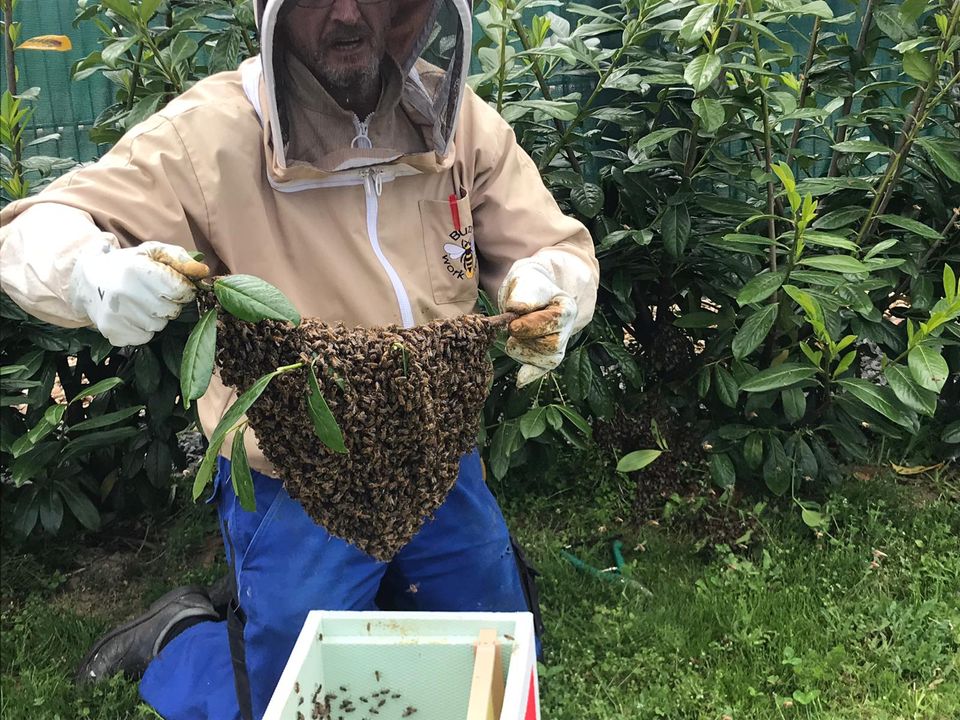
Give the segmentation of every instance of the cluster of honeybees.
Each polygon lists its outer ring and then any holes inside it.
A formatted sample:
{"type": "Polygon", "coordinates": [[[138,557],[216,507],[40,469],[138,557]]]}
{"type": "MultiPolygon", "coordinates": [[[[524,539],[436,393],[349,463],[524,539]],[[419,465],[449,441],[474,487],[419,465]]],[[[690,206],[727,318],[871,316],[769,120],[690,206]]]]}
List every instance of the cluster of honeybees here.
{"type": "Polygon", "coordinates": [[[308,378],[306,368],[277,376],[246,414],[262,450],[282,478],[289,495],[299,500],[309,515],[332,534],[344,538],[377,559],[388,560],[410,540],[444,500],[457,479],[460,457],[475,446],[482,408],[491,382],[492,367],[487,352],[497,333],[498,325],[476,314],[410,328],[348,328],[307,319],[296,329],[280,321],[246,322],[220,312],[216,361],[223,381],[241,391],[275,368],[302,361],[313,363],[322,394],[341,428],[348,453],[336,453],[324,445],[314,432],[307,406],[308,378]]]}

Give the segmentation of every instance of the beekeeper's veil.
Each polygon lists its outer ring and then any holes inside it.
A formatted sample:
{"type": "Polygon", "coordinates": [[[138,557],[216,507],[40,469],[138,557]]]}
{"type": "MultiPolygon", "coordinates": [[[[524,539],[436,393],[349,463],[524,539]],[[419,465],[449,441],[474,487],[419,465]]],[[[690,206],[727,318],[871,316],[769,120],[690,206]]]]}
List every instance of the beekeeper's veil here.
{"type": "MultiPolygon", "coordinates": [[[[447,155],[455,127],[469,65],[472,20],[468,0],[379,0],[390,4],[391,22],[386,35],[386,51],[400,71],[400,104],[406,117],[415,124],[423,138],[423,150],[442,156],[447,155]]],[[[261,39],[262,85],[258,76],[255,81],[262,90],[253,90],[251,72],[244,73],[244,87],[257,109],[262,121],[268,120],[276,168],[281,170],[297,163],[299,158],[287,156],[287,129],[282,117],[284,104],[277,94],[283,92],[283,62],[285,50],[279,22],[285,8],[298,0],[253,0],[261,39]]],[[[407,152],[406,148],[379,147],[367,149],[354,143],[353,147],[336,148],[319,167],[327,172],[393,161],[407,152]]]]}

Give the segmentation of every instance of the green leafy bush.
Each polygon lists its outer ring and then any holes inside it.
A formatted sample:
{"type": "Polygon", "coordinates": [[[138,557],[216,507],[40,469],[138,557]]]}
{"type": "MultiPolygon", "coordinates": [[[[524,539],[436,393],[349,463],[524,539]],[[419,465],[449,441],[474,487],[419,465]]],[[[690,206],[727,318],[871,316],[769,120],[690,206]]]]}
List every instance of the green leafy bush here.
{"type": "Polygon", "coordinates": [[[592,324],[576,339],[560,372],[538,386],[516,393],[504,364],[488,412],[492,471],[500,477],[513,465],[547,463],[566,425],[532,421],[554,402],[572,405],[584,416],[608,420],[617,406],[642,415],[651,402],[664,402],[702,423],[705,448],[711,451],[710,474],[721,487],[752,481],[783,495],[806,481],[834,478],[841,462],[874,460],[880,440],[898,462],[942,459],[956,451],[960,361],[959,210],[952,206],[960,196],[960,2],[868,3],[840,17],[825,2],[670,2],[623,0],[605,7],[532,1],[490,0],[477,17],[484,31],[476,46],[483,71],[470,81],[511,122],[563,207],[587,223],[595,238],[602,274],[598,312],[592,324]]]}

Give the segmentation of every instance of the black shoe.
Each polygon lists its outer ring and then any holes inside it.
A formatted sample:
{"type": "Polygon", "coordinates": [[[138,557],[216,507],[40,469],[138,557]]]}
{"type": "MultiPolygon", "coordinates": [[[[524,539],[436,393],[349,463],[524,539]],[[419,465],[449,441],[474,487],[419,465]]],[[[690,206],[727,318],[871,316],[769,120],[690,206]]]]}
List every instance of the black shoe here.
{"type": "Polygon", "coordinates": [[[109,632],[95,643],[77,670],[76,683],[94,683],[106,677],[122,672],[134,678],[141,677],[148,664],[159,652],[162,647],[177,634],[192,625],[205,620],[218,620],[217,615],[204,589],[196,586],[186,586],[170,591],[153,603],[143,615],[109,632]]]}

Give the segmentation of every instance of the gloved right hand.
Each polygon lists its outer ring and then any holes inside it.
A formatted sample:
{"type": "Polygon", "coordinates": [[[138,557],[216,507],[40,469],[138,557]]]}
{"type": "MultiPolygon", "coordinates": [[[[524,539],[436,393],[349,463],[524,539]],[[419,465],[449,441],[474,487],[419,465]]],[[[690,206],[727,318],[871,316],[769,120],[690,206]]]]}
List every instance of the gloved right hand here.
{"type": "Polygon", "coordinates": [[[205,277],[208,273],[207,266],[193,260],[186,250],[178,246],[155,242],[147,242],[135,247],[118,249],[107,242],[80,255],[71,276],[69,300],[74,309],[85,314],[100,333],[114,346],[139,345],[146,343],[172,319],[177,317],[184,306],[195,298],[195,289],[191,280],[205,277]]]}

